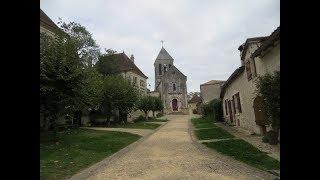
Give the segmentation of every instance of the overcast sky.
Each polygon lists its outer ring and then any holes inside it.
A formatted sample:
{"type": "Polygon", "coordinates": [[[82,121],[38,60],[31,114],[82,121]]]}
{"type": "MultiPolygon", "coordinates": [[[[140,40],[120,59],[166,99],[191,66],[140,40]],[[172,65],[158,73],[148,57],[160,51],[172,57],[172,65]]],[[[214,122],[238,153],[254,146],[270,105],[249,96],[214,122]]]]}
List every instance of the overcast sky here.
{"type": "Polygon", "coordinates": [[[188,92],[195,91],[199,91],[201,84],[211,80],[226,80],[240,64],[239,52],[237,49],[247,38],[261,36],[267,36],[280,25],[280,4],[278,0],[165,0],[41,0],[41,8],[54,22],[58,22],[59,17],[68,22],[73,21],[77,22],[84,26],[92,33],[94,38],[102,49],[107,48],[111,48],[119,52],[123,51],[129,56],[134,53],[136,65],[149,77],[148,81],[150,90],[154,90],[154,68],[153,63],[161,48],[160,40],[164,40],[164,47],[174,59],[174,65],[187,76],[187,84],[188,92]]]}

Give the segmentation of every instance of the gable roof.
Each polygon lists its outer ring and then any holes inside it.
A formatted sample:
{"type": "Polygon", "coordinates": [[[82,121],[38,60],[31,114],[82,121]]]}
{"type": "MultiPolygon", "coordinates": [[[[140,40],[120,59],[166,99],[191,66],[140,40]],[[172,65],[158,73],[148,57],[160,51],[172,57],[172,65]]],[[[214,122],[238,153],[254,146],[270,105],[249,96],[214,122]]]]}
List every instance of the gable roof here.
{"type": "Polygon", "coordinates": [[[255,37],[253,38],[248,38],[243,44],[239,46],[238,50],[241,51],[242,51],[241,58],[241,60],[244,60],[245,55],[248,47],[249,45],[250,44],[254,42],[262,42],[266,40],[268,38],[266,37],[255,37]]]}
{"type": "Polygon", "coordinates": [[[167,76],[170,72],[175,71],[177,71],[179,75],[185,77],[183,78],[187,78],[187,76],[186,76],[177,68],[173,65],[167,70],[169,71],[164,72],[163,76],[161,77],[162,79],[167,76]]]}
{"type": "Polygon", "coordinates": [[[241,66],[235,70],[227,80],[221,87],[220,99],[221,98],[223,98],[225,91],[226,88],[241,74],[244,70],[244,66],[241,66]]]}
{"type": "Polygon", "coordinates": [[[40,8],[40,26],[42,26],[47,29],[53,32],[61,31],[61,29],[46,15],[40,8]]]}
{"type": "Polygon", "coordinates": [[[157,60],[173,60],[173,59],[167,51],[162,47],[156,59],[157,60]]]}
{"type": "Polygon", "coordinates": [[[201,97],[200,97],[196,95],[195,95],[187,102],[190,103],[195,103],[202,102],[202,101],[201,97]]]}
{"type": "Polygon", "coordinates": [[[128,56],[124,53],[121,53],[117,54],[113,54],[109,56],[113,56],[115,60],[119,63],[119,70],[122,72],[132,71],[139,75],[143,77],[148,78],[134,63],[132,60],[130,60],[128,56]]]}
{"type": "Polygon", "coordinates": [[[200,85],[200,86],[209,85],[220,84],[221,85],[226,81],[216,80],[211,80],[207,82],[200,85]]]}
{"type": "Polygon", "coordinates": [[[262,52],[266,50],[273,45],[276,41],[280,41],[280,25],[277,29],[272,32],[270,36],[268,36],[266,40],[263,43],[251,56],[253,58],[259,56],[262,52]]]}

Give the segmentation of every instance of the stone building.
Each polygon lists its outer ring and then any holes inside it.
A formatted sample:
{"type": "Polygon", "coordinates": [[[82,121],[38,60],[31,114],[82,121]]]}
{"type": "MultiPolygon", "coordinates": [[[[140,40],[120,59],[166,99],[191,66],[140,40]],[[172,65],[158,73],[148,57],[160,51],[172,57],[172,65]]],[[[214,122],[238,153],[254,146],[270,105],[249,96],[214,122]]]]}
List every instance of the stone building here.
{"type": "Polygon", "coordinates": [[[183,73],[176,68],[173,64],[174,60],[164,48],[162,47],[154,63],[155,73],[155,91],[159,93],[159,95],[163,102],[164,106],[164,113],[166,114],[178,112],[185,114],[189,114],[187,99],[187,88],[186,84],[187,78],[183,73]]]}
{"type": "MultiPolygon", "coordinates": [[[[119,53],[110,55],[108,56],[111,56],[110,59],[113,59],[119,69],[121,75],[130,82],[130,84],[136,88],[142,95],[146,95],[148,90],[147,87],[147,81],[148,77],[136,66],[134,56],[132,55],[131,54],[130,58],[124,53],[119,53]]],[[[128,116],[128,121],[131,121],[141,115],[143,115],[143,112],[142,112],[138,110],[131,112],[128,116]]]]}
{"type": "Polygon", "coordinates": [[[201,114],[201,107],[200,107],[202,103],[202,101],[201,97],[197,96],[199,95],[194,95],[188,102],[189,109],[189,113],[192,114],[201,114]],[[195,112],[197,113],[194,113],[195,112]]]}
{"type": "Polygon", "coordinates": [[[222,84],[226,81],[216,80],[213,80],[209,81],[200,85],[200,91],[201,97],[203,101],[203,103],[207,103],[212,100],[215,99],[219,99],[220,97],[221,88],[222,84]]]}
{"type": "Polygon", "coordinates": [[[271,127],[266,125],[266,114],[263,107],[262,98],[257,95],[255,82],[258,76],[268,73],[272,73],[275,71],[280,71],[280,26],[269,36],[265,37],[250,38],[246,40],[246,42],[239,47],[241,62],[241,66],[235,70],[222,87],[220,96],[223,102],[223,106],[224,118],[227,123],[257,134],[264,134],[271,127]]]}
{"type": "Polygon", "coordinates": [[[59,32],[63,32],[62,31],[48,16],[40,9],[40,33],[45,33],[50,36],[53,37],[59,32]]]}

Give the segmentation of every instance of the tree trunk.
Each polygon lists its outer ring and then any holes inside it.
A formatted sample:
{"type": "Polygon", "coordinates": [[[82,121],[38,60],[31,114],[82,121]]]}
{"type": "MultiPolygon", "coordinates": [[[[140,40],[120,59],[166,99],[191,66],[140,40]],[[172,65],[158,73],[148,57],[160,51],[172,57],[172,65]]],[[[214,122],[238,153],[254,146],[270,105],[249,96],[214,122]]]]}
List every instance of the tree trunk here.
{"type": "Polygon", "coordinates": [[[148,119],[148,113],[149,112],[145,111],[145,117],[147,121],[148,119]]]}
{"type": "Polygon", "coordinates": [[[108,113],[107,117],[106,126],[109,127],[110,125],[110,119],[111,117],[108,113]]]}

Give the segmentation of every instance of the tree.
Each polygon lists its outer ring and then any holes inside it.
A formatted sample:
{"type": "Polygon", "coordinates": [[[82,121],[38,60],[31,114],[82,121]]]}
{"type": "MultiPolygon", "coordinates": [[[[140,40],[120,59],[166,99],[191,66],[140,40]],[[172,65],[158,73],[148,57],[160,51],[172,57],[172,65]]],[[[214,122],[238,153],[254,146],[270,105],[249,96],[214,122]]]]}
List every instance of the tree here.
{"type": "Polygon", "coordinates": [[[61,28],[65,33],[59,33],[53,38],[43,33],[40,34],[40,110],[44,117],[45,125],[47,130],[50,126],[54,129],[56,129],[56,121],[58,117],[62,117],[66,115],[74,115],[78,120],[81,119],[81,110],[85,108],[90,108],[98,106],[100,105],[103,89],[101,89],[103,81],[103,77],[92,67],[92,62],[95,61],[100,54],[99,48],[93,39],[91,34],[87,31],[85,27],[77,23],[72,22],[68,24],[60,21],[61,28]]]}
{"type": "Polygon", "coordinates": [[[126,80],[120,75],[110,75],[105,77],[104,90],[104,96],[103,101],[101,106],[102,112],[106,114],[107,116],[107,124],[109,127],[110,123],[110,119],[113,111],[119,111],[119,121],[126,122],[127,120],[127,115],[133,108],[138,99],[138,93],[136,89],[126,80]]]}
{"type": "Polygon", "coordinates": [[[199,93],[201,92],[189,92],[187,95],[187,99],[190,100],[191,100],[191,98],[195,96],[199,96],[199,98],[201,94],[199,93]]]}
{"type": "Polygon", "coordinates": [[[97,62],[100,54],[100,49],[96,42],[93,38],[92,35],[85,27],[78,23],[74,22],[68,22],[70,23],[63,22],[60,18],[58,24],[59,24],[61,29],[67,34],[70,40],[76,46],[76,50],[79,57],[84,64],[91,67],[93,64],[97,62]]]}
{"type": "Polygon", "coordinates": [[[163,110],[164,107],[162,101],[160,97],[152,97],[151,95],[152,103],[152,109],[151,109],[153,113],[153,119],[155,116],[155,111],[159,111],[159,112],[163,110]]]}
{"type": "Polygon", "coordinates": [[[151,111],[153,107],[153,100],[152,98],[154,97],[148,96],[142,96],[139,100],[137,106],[137,108],[145,113],[145,117],[147,121],[148,119],[148,115],[149,111],[151,111]]]}
{"type": "MultiPolygon", "coordinates": [[[[259,76],[257,81],[256,82],[258,95],[262,96],[264,102],[266,113],[268,117],[268,123],[270,123],[274,131],[278,134],[280,127],[280,73],[281,72],[277,71],[273,73],[275,74],[269,74],[269,73],[263,76],[259,76]]],[[[278,138],[278,136],[275,137],[278,138]]]]}
{"type": "Polygon", "coordinates": [[[56,121],[59,116],[62,116],[70,112],[70,107],[76,103],[74,98],[81,96],[79,90],[77,89],[81,89],[81,82],[83,81],[84,77],[83,71],[78,56],[76,52],[76,47],[73,42],[69,41],[61,36],[56,37],[55,39],[42,33],[40,35],[40,108],[45,117],[44,119],[46,126],[47,130],[51,125],[53,129],[56,129],[56,121]]]}
{"type": "Polygon", "coordinates": [[[98,62],[95,65],[96,68],[101,74],[106,75],[114,75],[119,73],[120,72],[119,67],[119,65],[116,60],[114,54],[109,52],[110,53],[100,55],[99,58],[98,62]]]}

